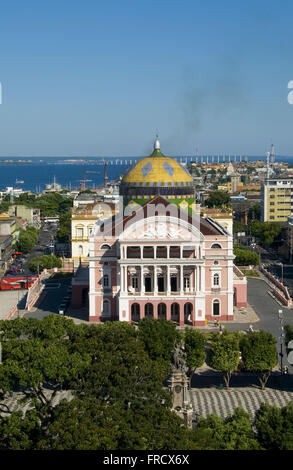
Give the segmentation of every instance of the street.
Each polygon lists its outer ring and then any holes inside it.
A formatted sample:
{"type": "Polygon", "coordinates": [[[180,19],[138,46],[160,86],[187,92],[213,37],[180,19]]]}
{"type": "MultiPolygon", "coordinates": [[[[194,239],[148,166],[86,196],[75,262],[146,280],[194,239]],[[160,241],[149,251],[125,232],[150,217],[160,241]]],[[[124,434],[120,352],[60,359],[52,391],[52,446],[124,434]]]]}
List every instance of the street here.
{"type": "Polygon", "coordinates": [[[28,254],[25,261],[23,265],[24,273],[27,274],[31,274],[31,271],[29,269],[29,263],[32,258],[41,256],[45,254],[46,254],[46,249],[48,244],[55,238],[56,234],[56,229],[52,228],[48,231],[47,230],[45,225],[45,229],[41,228],[39,235],[38,242],[28,254]]]}
{"type": "Polygon", "coordinates": [[[41,319],[50,314],[58,314],[59,306],[64,296],[69,295],[67,292],[68,287],[71,285],[71,277],[67,277],[65,278],[49,279],[45,281],[45,286],[44,290],[39,299],[36,303],[33,309],[24,316],[27,318],[34,318],[41,319]]]}

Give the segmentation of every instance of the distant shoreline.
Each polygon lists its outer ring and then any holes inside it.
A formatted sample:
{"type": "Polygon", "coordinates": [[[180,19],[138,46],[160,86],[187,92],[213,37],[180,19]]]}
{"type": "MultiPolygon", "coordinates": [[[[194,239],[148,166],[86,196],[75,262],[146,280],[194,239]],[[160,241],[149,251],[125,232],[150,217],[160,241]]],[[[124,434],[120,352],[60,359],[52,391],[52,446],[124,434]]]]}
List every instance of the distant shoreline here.
{"type": "MultiPolygon", "coordinates": [[[[82,158],[78,157],[22,157],[0,157],[0,165],[10,166],[19,165],[62,165],[66,164],[71,165],[103,165],[106,161],[109,165],[116,164],[128,164],[147,157],[145,156],[126,156],[120,157],[86,157],[82,158]]],[[[170,156],[168,157],[173,158],[180,162],[196,163],[196,156],[170,156]]],[[[275,161],[279,163],[284,162],[289,163],[293,163],[293,156],[276,156],[275,161]]],[[[218,156],[214,154],[214,162],[211,161],[211,155],[208,155],[209,160],[208,164],[221,164],[228,163],[228,154],[224,163],[221,159],[218,163],[218,156]]],[[[259,160],[266,162],[266,156],[247,156],[248,162],[251,162],[259,160]]],[[[198,156],[198,163],[200,166],[202,156],[198,156]]],[[[234,155],[231,155],[231,162],[234,164],[234,155]]],[[[239,159],[235,162],[235,163],[239,163],[239,159]]],[[[206,154],[202,157],[206,158],[206,154]]],[[[244,163],[243,159],[242,163],[244,163]]]]}

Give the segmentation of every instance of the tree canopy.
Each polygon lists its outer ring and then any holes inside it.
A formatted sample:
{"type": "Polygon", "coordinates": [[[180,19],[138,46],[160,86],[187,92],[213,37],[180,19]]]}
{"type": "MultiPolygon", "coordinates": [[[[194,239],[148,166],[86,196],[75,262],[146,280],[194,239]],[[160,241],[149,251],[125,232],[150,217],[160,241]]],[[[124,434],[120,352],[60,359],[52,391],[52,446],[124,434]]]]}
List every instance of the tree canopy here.
{"type": "Polygon", "coordinates": [[[230,195],[228,193],[220,191],[213,191],[208,197],[205,202],[206,206],[210,208],[230,207],[231,205],[230,195]]]}
{"type": "Polygon", "coordinates": [[[138,337],[143,343],[145,349],[152,360],[159,362],[163,366],[167,373],[169,372],[170,360],[175,343],[180,341],[180,335],[177,330],[174,322],[163,319],[154,320],[156,319],[143,318],[139,323],[138,337]]]}
{"type": "Polygon", "coordinates": [[[20,231],[18,239],[16,243],[16,249],[24,253],[28,253],[36,244],[38,239],[39,230],[32,226],[28,226],[25,230],[21,228],[20,231]]]}
{"type": "Polygon", "coordinates": [[[187,363],[189,370],[189,376],[190,384],[193,375],[196,369],[200,367],[204,364],[206,357],[206,349],[205,351],[206,340],[204,334],[198,330],[194,329],[186,328],[185,331],[184,338],[185,350],[187,357],[187,363]]]}
{"type": "Polygon", "coordinates": [[[239,266],[258,265],[259,265],[259,257],[258,253],[252,252],[245,248],[246,247],[241,248],[237,246],[234,246],[234,251],[233,249],[234,254],[236,257],[234,261],[235,265],[239,266]]]}
{"type": "Polygon", "coordinates": [[[61,268],[62,266],[62,262],[61,258],[56,257],[56,256],[52,254],[50,255],[43,255],[39,257],[35,257],[31,259],[29,263],[29,267],[30,271],[35,272],[40,272],[45,269],[51,269],[55,267],[61,268]]]}
{"type": "Polygon", "coordinates": [[[237,335],[224,330],[223,334],[221,335],[214,333],[211,341],[210,354],[210,366],[214,369],[218,371],[222,374],[226,387],[229,388],[231,373],[236,370],[239,364],[239,339],[237,335]]]}
{"type": "Polygon", "coordinates": [[[255,416],[255,425],[257,432],[258,439],[263,448],[270,450],[293,450],[293,402],[289,402],[285,407],[281,408],[263,403],[261,405],[255,416]]]}
{"type": "MultiPolygon", "coordinates": [[[[171,409],[171,393],[163,384],[174,341],[178,340],[175,329],[166,321],[142,321],[138,328],[123,322],[107,322],[99,325],[75,324],[72,320],[56,315],[49,315],[42,320],[22,318],[0,321],[0,340],[3,350],[0,374],[0,449],[30,450],[172,450],[213,449],[217,450],[292,449],[293,413],[292,403],[281,409],[267,405],[262,405],[254,420],[241,408],[236,409],[233,414],[224,418],[214,415],[198,419],[195,429],[186,429],[181,418],[171,409]],[[9,409],[7,399],[10,391],[22,407],[26,403],[25,412],[21,410],[13,411],[9,409]]],[[[235,366],[239,359],[238,344],[241,334],[224,331],[222,336],[215,333],[211,335],[211,364],[224,374],[235,366]]],[[[183,336],[189,367],[199,367],[203,362],[204,334],[188,328],[183,336]]],[[[246,356],[244,342],[242,357],[246,356]]],[[[254,335],[246,335],[245,339],[254,335]]]]}
{"type": "Polygon", "coordinates": [[[257,374],[261,385],[261,388],[264,389],[272,369],[277,365],[278,359],[275,339],[271,333],[261,330],[261,331],[248,334],[243,337],[240,344],[242,355],[243,368],[247,371],[253,372],[257,374]]]}

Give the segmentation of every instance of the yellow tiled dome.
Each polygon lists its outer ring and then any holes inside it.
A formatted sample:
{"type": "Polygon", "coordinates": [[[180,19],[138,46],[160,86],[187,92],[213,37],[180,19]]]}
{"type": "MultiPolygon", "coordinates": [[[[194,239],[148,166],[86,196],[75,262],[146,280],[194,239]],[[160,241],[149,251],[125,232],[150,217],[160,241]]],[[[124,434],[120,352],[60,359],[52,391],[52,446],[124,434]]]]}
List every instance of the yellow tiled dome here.
{"type": "Polygon", "coordinates": [[[161,183],[187,183],[188,185],[193,183],[193,179],[188,170],[181,165],[174,159],[164,156],[160,151],[159,141],[156,139],[154,151],[150,156],[142,159],[123,177],[122,182],[131,185],[137,183],[153,183],[158,185],[161,183]]]}

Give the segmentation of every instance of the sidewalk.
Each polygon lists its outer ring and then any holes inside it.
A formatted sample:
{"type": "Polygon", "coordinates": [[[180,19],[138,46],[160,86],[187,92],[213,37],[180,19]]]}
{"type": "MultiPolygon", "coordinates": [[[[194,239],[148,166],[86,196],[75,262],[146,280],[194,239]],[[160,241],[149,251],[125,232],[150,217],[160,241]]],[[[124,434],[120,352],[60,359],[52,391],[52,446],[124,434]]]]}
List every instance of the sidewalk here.
{"type": "Polygon", "coordinates": [[[21,289],[19,290],[15,290],[1,291],[0,294],[0,318],[1,320],[5,320],[8,315],[13,307],[18,304],[18,299],[19,301],[19,309],[24,308],[23,305],[24,302],[27,294],[27,290],[25,289],[21,289]]]}
{"type": "MultiPolygon", "coordinates": [[[[219,321],[223,327],[230,325],[243,324],[252,324],[261,321],[253,308],[248,303],[246,308],[242,307],[240,308],[233,306],[234,315],[232,321],[219,321]]],[[[197,328],[204,330],[213,330],[218,331],[218,326],[215,330],[214,321],[208,321],[206,326],[197,326],[197,328]]]]}

